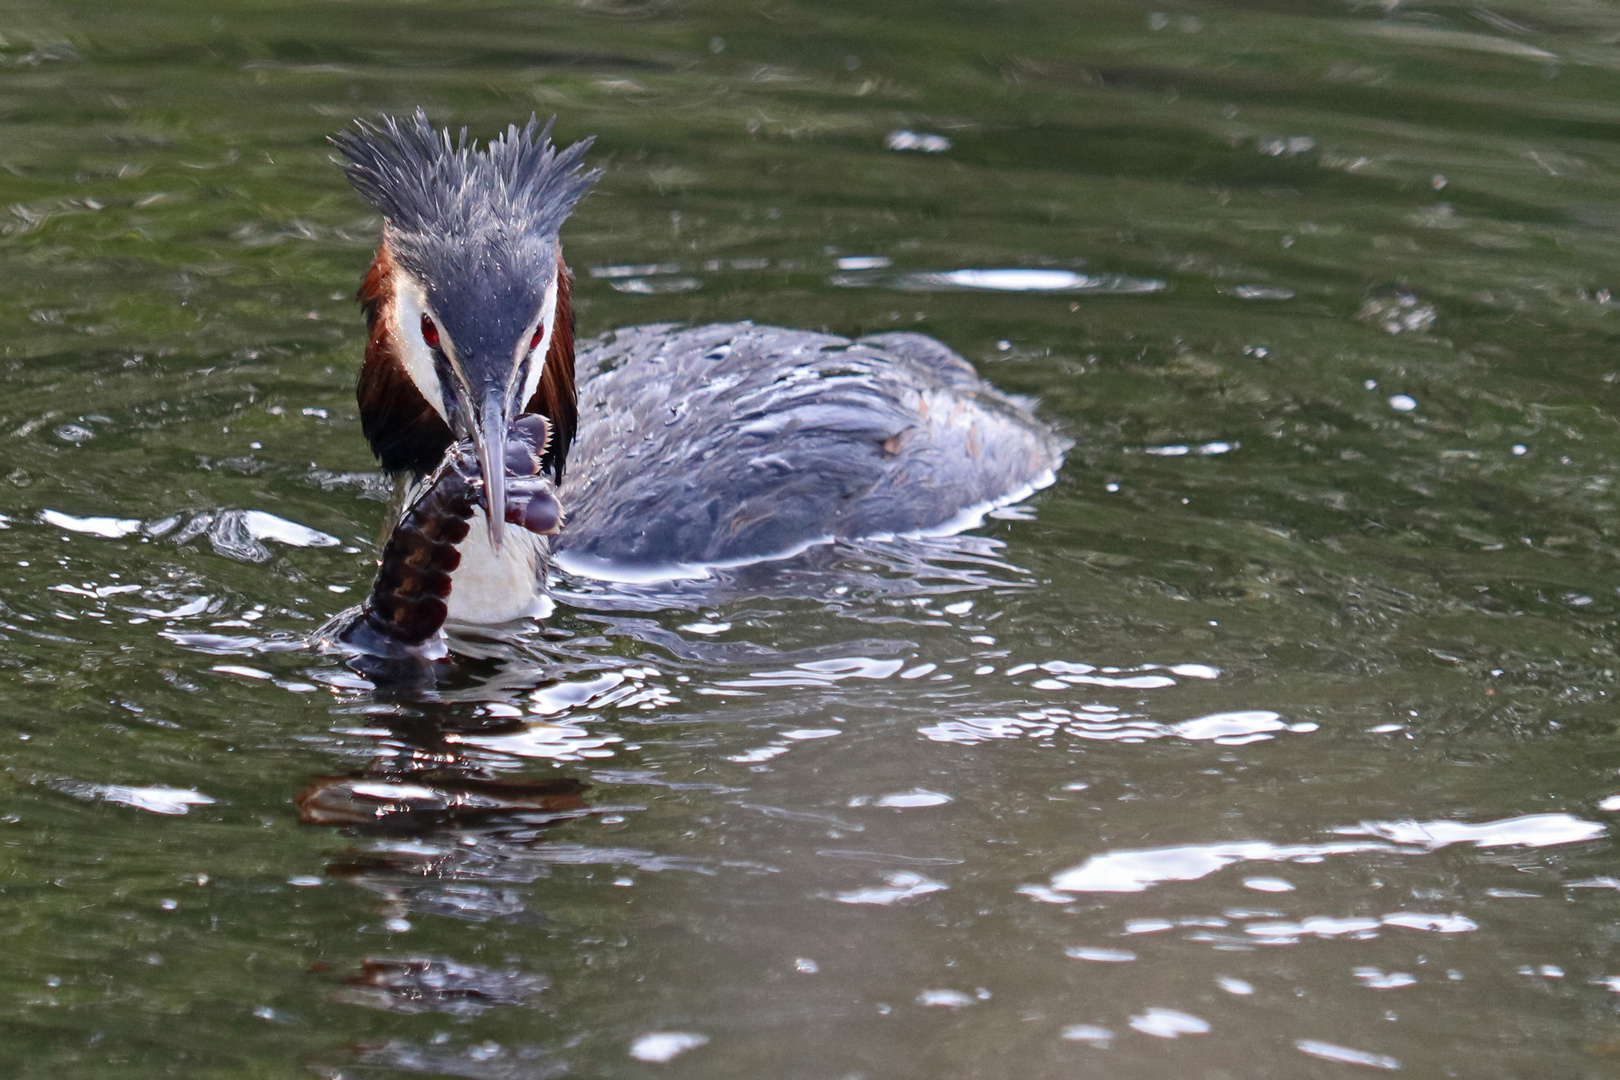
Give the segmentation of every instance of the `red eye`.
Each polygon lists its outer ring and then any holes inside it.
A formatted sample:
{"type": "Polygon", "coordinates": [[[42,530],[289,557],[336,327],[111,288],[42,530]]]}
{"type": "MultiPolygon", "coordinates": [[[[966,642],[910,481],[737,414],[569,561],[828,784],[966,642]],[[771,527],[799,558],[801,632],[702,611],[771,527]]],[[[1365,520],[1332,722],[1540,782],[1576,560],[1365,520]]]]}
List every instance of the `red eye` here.
{"type": "Polygon", "coordinates": [[[439,344],[439,334],[438,329],[432,319],[424,314],[421,319],[420,329],[423,339],[430,348],[437,348],[439,344]]]}
{"type": "Polygon", "coordinates": [[[538,347],[542,340],[543,336],[543,324],[536,328],[529,344],[529,349],[531,352],[538,347]]]}

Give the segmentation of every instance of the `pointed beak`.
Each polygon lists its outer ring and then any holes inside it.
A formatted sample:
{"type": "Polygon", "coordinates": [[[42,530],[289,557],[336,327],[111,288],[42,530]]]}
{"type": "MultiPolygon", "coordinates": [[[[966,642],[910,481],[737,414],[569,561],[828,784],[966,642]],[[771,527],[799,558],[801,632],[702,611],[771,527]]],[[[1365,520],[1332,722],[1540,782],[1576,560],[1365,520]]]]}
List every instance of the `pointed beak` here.
{"type": "Polygon", "coordinates": [[[502,393],[491,389],[485,394],[479,419],[474,432],[475,451],[484,483],[488,508],[487,518],[491,547],[497,554],[501,550],[505,527],[506,486],[505,481],[505,452],[508,426],[502,393]]]}

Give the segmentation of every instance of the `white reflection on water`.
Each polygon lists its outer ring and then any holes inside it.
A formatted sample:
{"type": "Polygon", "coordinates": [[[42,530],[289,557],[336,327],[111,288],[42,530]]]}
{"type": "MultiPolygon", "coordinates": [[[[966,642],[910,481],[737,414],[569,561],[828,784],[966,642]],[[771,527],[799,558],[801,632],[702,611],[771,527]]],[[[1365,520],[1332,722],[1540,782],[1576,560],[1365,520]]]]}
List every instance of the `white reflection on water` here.
{"type": "Polygon", "coordinates": [[[899,151],[913,151],[927,153],[939,153],[948,150],[952,145],[952,140],[945,136],[933,133],[919,133],[904,129],[896,129],[886,135],[884,144],[887,149],[899,151]]]}
{"type": "Polygon", "coordinates": [[[834,894],[831,898],[840,903],[849,904],[890,906],[917,898],[931,893],[945,890],[947,886],[917,873],[900,871],[883,875],[885,887],[874,887],[834,894]]]}
{"type": "Polygon", "coordinates": [[[111,802],[167,816],[186,815],[192,806],[213,804],[216,800],[195,790],[160,787],[147,787],[141,788],[107,784],[97,784],[72,780],[62,780],[49,785],[65,794],[88,801],[98,800],[111,802]]]}
{"type": "Polygon", "coordinates": [[[744,764],[757,764],[765,762],[788,752],[788,747],[784,745],[767,745],[748,750],[734,755],[727,756],[725,760],[733,763],[744,764]]]}
{"type": "Polygon", "coordinates": [[[703,284],[699,279],[688,277],[649,278],[633,278],[611,281],[611,287],[617,292],[642,295],[659,295],[692,291],[700,288],[703,284]]]}
{"type": "Polygon", "coordinates": [[[629,1055],[637,1060],[650,1063],[667,1063],[681,1054],[704,1045],[710,1040],[703,1034],[680,1032],[654,1032],[637,1036],[630,1045],[629,1055]]]}
{"type": "Polygon", "coordinates": [[[602,266],[589,268],[589,275],[595,279],[617,279],[647,276],[651,275],[679,273],[682,268],[678,262],[657,264],[623,265],[602,266]]]}
{"type": "Polygon", "coordinates": [[[611,757],[614,753],[610,746],[624,742],[620,736],[611,734],[596,734],[576,724],[532,723],[515,732],[493,735],[445,734],[445,741],[517,758],[571,761],[611,757]]]}
{"type": "MultiPolygon", "coordinates": [[[[1274,712],[1255,710],[1214,714],[1169,724],[1141,719],[1105,706],[1084,706],[1078,711],[1055,707],[1021,712],[1013,716],[968,717],[922,727],[918,732],[930,741],[973,745],[995,739],[1048,738],[1061,731],[1073,737],[1090,740],[1133,742],[1172,737],[1192,741],[1211,741],[1221,745],[1238,745],[1270,739],[1278,732],[1306,733],[1317,729],[1314,723],[1289,724],[1274,712]]],[[[1031,685],[1043,690],[1042,679],[1031,685]]]]}
{"type": "Polygon", "coordinates": [[[1325,1060],[1348,1064],[1356,1064],[1384,1070],[1400,1069],[1400,1062],[1393,1057],[1365,1052],[1318,1040],[1296,1040],[1295,1047],[1305,1054],[1325,1060]]]}
{"type": "Polygon", "coordinates": [[[1091,275],[1065,270],[1008,268],[1004,269],[963,269],[939,272],[920,272],[902,275],[894,281],[898,288],[913,291],[982,290],[986,291],[1139,294],[1163,291],[1165,282],[1153,279],[1139,279],[1116,275],[1091,275]]]}
{"type": "Polygon", "coordinates": [[[955,1009],[970,1006],[976,1003],[974,997],[963,992],[951,989],[932,989],[921,992],[916,999],[917,1003],[924,1006],[955,1009]]]}
{"type": "Polygon", "coordinates": [[[338,538],[296,522],[263,511],[248,510],[228,513],[239,513],[242,523],[249,535],[258,540],[272,540],[292,546],[305,547],[327,547],[340,545],[338,538]]]}
{"type": "Polygon", "coordinates": [[[142,586],[137,584],[124,584],[108,586],[97,586],[92,583],[80,586],[64,583],[47,586],[48,591],[60,592],[92,599],[104,599],[111,596],[141,591],[142,586]]]}
{"type": "Polygon", "coordinates": [[[421,785],[395,782],[378,781],[352,784],[350,789],[356,794],[379,800],[435,800],[441,798],[441,793],[432,788],[421,785]]]}
{"type": "Polygon", "coordinates": [[[1107,1049],[1115,1035],[1109,1028],[1091,1024],[1076,1024],[1064,1027],[1060,1035],[1064,1040],[1087,1043],[1101,1049],[1107,1049]]]}
{"type": "Polygon", "coordinates": [[[1453,843],[1471,843],[1478,847],[1512,846],[1538,847],[1592,840],[1607,833],[1603,825],[1560,813],[1524,816],[1473,825],[1461,822],[1445,821],[1420,822],[1416,821],[1366,822],[1333,830],[1337,835],[1372,836],[1402,845],[1421,845],[1433,850],[1453,843]]]}
{"type": "Polygon", "coordinates": [[[1176,685],[1175,680],[1162,675],[1123,676],[1119,677],[1073,674],[1063,676],[1050,680],[1039,680],[1031,685],[1041,689],[1063,689],[1068,685],[1088,685],[1132,689],[1157,689],[1176,685]]]}
{"type": "Polygon", "coordinates": [[[1429,26],[1366,22],[1351,25],[1355,32],[1419,46],[1470,51],[1541,61],[1559,59],[1556,54],[1521,41],[1495,35],[1429,26]]]}
{"type": "MultiPolygon", "coordinates": [[[[1318,729],[1316,722],[1287,723],[1278,713],[1265,710],[1244,710],[1212,714],[1175,723],[1160,723],[1110,705],[1088,704],[1076,708],[1050,707],[1020,711],[1012,715],[959,717],[923,727],[918,732],[930,741],[971,745],[991,740],[1024,738],[1049,739],[1060,732],[1073,737],[1097,741],[1141,742],[1162,737],[1236,745],[1269,740],[1278,732],[1307,733],[1318,729]]],[[[1175,676],[1205,680],[1219,679],[1221,669],[1201,663],[1143,664],[1130,668],[1102,667],[1080,662],[1053,660],[1040,663],[1022,663],[1009,666],[1003,674],[1013,678],[1030,672],[1046,673],[1027,684],[1032,691],[1067,691],[1076,686],[1094,686],[1110,689],[1155,690],[1178,686],[1175,676]]]]}
{"type": "Polygon", "coordinates": [[[885,679],[901,671],[905,664],[902,660],[877,660],[865,657],[846,657],[795,664],[791,669],[751,672],[749,679],[723,681],[717,684],[724,687],[812,687],[827,686],[849,678],[872,679],[885,679]]]}
{"type": "MultiPolygon", "coordinates": [[[[779,738],[771,743],[725,757],[726,761],[742,764],[759,764],[786,753],[792,743],[821,740],[843,734],[840,728],[819,728],[815,729],[794,729],[781,732],[779,738]]],[[[852,801],[851,805],[860,805],[852,801]]]]}
{"type": "Polygon", "coordinates": [[[949,795],[920,788],[915,788],[908,791],[886,794],[875,798],[871,796],[854,796],[845,804],[850,807],[874,806],[884,808],[905,809],[930,807],[944,805],[953,801],[949,795]]]}
{"type": "Polygon", "coordinates": [[[1322,916],[1312,917],[1296,922],[1277,922],[1255,923],[1244,928],[1245,933],[1272,943],[1292,943],[1302,937],[1371,939],[1378,936],[1381,927],[1392,926],[1438,933],[1466,933],[1478,929],[1478,924],[1463,916],[1453,915],[1446,916],[1407,912],[1397,912],[1377,918],[1352,917],[1340,918],[1322,916]]]}
{"type": "Polygon", "coordinates": [[[1288,300],[1295,297],[1295,291],[1286,287],[1249,284],[1234,286],[1230,291],[1231,295],[1243,300],[1288,300]]]}
{"type": "Polygon", "coordinates": [[[1122,963],[1137,960],[1137,954],[1128,950],[1076,946],[1065,949],[1065,955],[1071,958],[1095,962],[1110,963],[1122,963]]]}
{"type": "Polygon", "coordinates": [[[1424,914],[1415,912],[1399,912],[1383,916],[1381,921],[1384,926],[1395,926],[1418,930],[1445,933],[1468,932],[1478,928],[1472,920],[1456,915],[1445,916],[1424,914]]]}
{"type": "Polygon", "coordinates": [[[1142,1033],[1158,1037],[1173,1039],[1184,1035],[1203,1034],[1210,1031],[1210,1023],[1198,1017],[1173,1009],[1150,1007],[1143,1014],[1130,1017],[1129,1026],[1142,1033]]]}
{"type": "MultiPolygon", "coordinates": [[[[1316,861],[1325,856],[1376,851],[1418,853],[1462,842],[1481,847],[1512,846],[1536,847],[1589,841],[1605,834],[1604,826],[1561,813],[1518,817],[1474,825],[1458,822],[1368,822],[1333,830],[1338,835],[1370,837],[1374,840],[1286,846],[1260,842],[1223,843],[1109,852],[1091,857],[1084,864],[1053,876],[1050,889],[1019,890],[1049,902],[1067,902],[1057,899],[1065,894],[1099,892],[1140,892],[1160,883],[1201,879],[1229,865],[1244,862],[1316,861]]],[[[1387,924],[1413,925],[1409,920],[1387,924]]],[[[1408,918],[1390,915],[1389,920],[1408,918]]],[[[1441,929],[1432,924],[1424,929],[1441,929]]]]}
{"type": "Polygon", "coordinates": [[[1604,876],[1566,883],[1565,888],[1602,888],[1620,890],[1620,879],[1604,876]]]}
{"type": "Polygon", "coordinates": [[[39,516],[42,522],[67,531],[110,538],[117,538],[132,534],[140,529],[142,522],[137,519],[120,519],[109,517],[77,517],[47,509],[42,511],[39,516]]]}
{"type": "MultiPolygon", "coordinates": [[[[1195,447],[1187,444],[1170,444],[1143,447],[1140,452],[1151,456],[1166,457],[1180,457],[1192,455],[1203,456],[1219,456],[1230,452],[1241,445],[1240,443],[1218,441],[1203,444],[1195,447]]],[[[1128,449],[1127,453],[1134,452],[1128,449]]]]}
{"type": "Polygon", "coordinates": [[[853,288],[884,286],[906,292],[980,291],[1055,294],[1138,295],[1162,292],[1166,287],[1165,281],[1114,274],[1087,274],[1061,269],[993,268],[968,268],[940,271],[920,271],[896,274],[886,273],[879,266],[842,269],[827,280],[836,287],[853,288]]]}
{"type": "Polygon", "coordinates": [[[214,665],[209,669],[215,672],[234,675],[241,677],[260,681],[274,679],[272,673],[263,670],[240,665],[214,665]]]}
{"type": "Polygon", "coordinates": [[[1391,989],[1402,988],[1416,984],[1417,978],[1409,973],[1399,972],[1385,972],[1376,967],[1358,967],[1352,970],[1352,974],[1366,987],[1374,989],[1391,989]]]}
{"type": "MultiPolygon", "coordinates": [[[[342,543],[338,538],[301,524],[263,511],[238,509],[201,512],[193,515],[173,533],[172,542],[183,545],[199,537],[205,538],[217,554],[242,562],[263,562],[269,560],[272,554],[263,541],[272,541],[294,547],[336,547],[342,543]]],[[[180,520],[176,517],[146,526],[146,532],[154,536],[167,534],[180,520]]]]}
{"type": "Polygon", "coordinates": [[[529,712],[548,717],[574,709],[600,709],[611,705],[620,710],[634,708],[646,711],[675,703],[678,699],[661,685],[647,683],[649,679],[661,677],[663,673],[652,667],[630,667],[619,670],[602,672],[585,679],[559,682],[533,691],[529,695],[529,712]]]}

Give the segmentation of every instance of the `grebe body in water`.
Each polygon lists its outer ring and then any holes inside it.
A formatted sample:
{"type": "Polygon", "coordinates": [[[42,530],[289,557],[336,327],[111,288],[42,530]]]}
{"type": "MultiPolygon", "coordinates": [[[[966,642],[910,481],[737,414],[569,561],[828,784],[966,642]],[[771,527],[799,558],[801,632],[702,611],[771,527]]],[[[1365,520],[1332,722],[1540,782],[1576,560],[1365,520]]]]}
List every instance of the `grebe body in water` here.
{"type": "Polygon", "coordinates": [[[576,357],[568,271],[560,250],[559,227],[597,174],[579,165],[588,141],[557,151],[533,120],[480,148],[433,129],[420,111],[411,121],[386,120],[337,137],[352,185],[385,215],[383,242],[360,291],[370,333],[357,389],[363,430],[384,467],[417,480],[388,540],[371,598],[340,638],[353,649],[397,655],[442,655],[439,627],[448,621],[486,625],[542,613],[550,560],[575,573],[632,580],[693,576],[715,567],[783,557],[826,541],[955,531],[1051,482],[1067,445],[1020,400],[995,391],[958,355],[922,334],[892,333],[857,339],[748,324],[634,327],[587,343],[576,357]]]}
{"type": "Polygon", "coordinates": [[[562,496],[568,524],[552,545],[563,568],[594,576],[667,577],[787,555],[828,540],[952,532],[976,524],[984,512],[1050,484],[1065,445],[1021,403],[988,387],[965,360],[929,337],[908,333],[879,334],[857,340],[744,323],[681,329],[654,326],[621,331],[609,342],[592,343],[580,354],[580,429],[562,496]]]}

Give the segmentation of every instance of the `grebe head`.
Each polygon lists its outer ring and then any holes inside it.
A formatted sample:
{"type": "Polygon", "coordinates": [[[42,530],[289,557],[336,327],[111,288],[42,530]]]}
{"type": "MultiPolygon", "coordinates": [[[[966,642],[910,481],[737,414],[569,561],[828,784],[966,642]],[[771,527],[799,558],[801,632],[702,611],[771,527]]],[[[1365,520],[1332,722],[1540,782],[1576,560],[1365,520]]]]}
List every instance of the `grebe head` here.
{"type": "MultiPolygon", "coordinates": [[[[550,141],[551,121],[541,128],[533,117],[521,131],[515,125],[480,149],[463,128],[454,142],[448,130],[434,130],[420,109],[408,122],[389,117],[334,137],[350,184],[385,217],[383,242],[360,290],[370,332],[358,393],[363,431],[386,469],[424,473],[435,467],[452,441],[473,440],[490,507],[504,506],[503,453],[510,423],[520,415],[537,411],[549,419],[553,434],[541,466],[560,482],[577,422],[569,275],[560,250],[559,227],[599,173],[579,164],[590,138],[559,151],[550,141]]],[[[499,550],[505,516],[497,510],[487,515],[491,544],[499,550]]]]}

